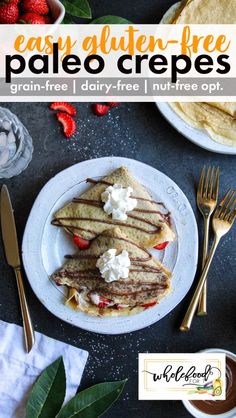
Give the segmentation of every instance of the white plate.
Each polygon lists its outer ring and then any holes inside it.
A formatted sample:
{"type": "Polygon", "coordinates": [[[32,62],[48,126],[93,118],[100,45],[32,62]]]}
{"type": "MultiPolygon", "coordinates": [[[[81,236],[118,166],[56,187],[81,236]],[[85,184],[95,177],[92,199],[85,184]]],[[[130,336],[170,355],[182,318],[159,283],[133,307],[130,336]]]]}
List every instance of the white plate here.
{"type": "Polygon", "coordinates": [[[195,144],[209,151],[217,153],[225,154],[236,155],[236,147],[232,147],[221,144],[215,141],[209,136],[205,130],[198,129],[193,127],[187,123],[180,117],[176,113],[169,105],[170,104],[163,102],[164,103],[156,102],[156,104],[159,110],[168,122],[181,134],[195,144]]]}
{"type": "Polygon", "coordinates": [[[165,175],[153,168],[140,162],[129,159],[117,157],[106,157],[80,163],[62,171],[48,182],[37,197],[29,217],[24,234],[22,251],[24,267],[33,290],[39,299],[49,311],[63,320],[81,328],[98,333],[111,334],[121,334],[141,329],[158,321],[166,315],[179,304],[189,290],[195,275],[198,256],[198,235],[196,221],[190,205],[186,197],[176,184],[165,175]],[[70,236],[62,229],[51,225],[51,221],[55,212],[74,197],[79,195],[89,187],[84,180],[89,176],[95,178],[106,175],[122,165],[126,166],[133,174],[151,193],[155,200],[164,202],[167,208],[171,211],[174,225],[178,237],[176,241],[168,246],[165,251],[152,250],[156,256],[172,271],[174,276],[172,281],[173,291],[157,306],[134,316],[117,318],[99,318],[75,311],[63,304],[65,290],[57,286],[49,280],[49,276],[64,263],[64,255],[76,252],[70,236]]]}
{"type": "MultiPolygon", "coordinates": [[[[170,107],[168,103],[162,102],[155,102],[159,110],[168,122],[180,133],[186,138],[195,144],[209,151],[217,153],[225,154],[236,155],[236,147],[232,147],[225,145],[219,143],[213,140],[208,134],[206,130],[202,129],[198,129],[193,127],[187,123],[170,107]]],[[[163,24],[167,24],[170,20],[173,15],[176,11],[180,4],[180,2],[178,2],[171,6],[164,15],[160,23],[163,24]]]]}

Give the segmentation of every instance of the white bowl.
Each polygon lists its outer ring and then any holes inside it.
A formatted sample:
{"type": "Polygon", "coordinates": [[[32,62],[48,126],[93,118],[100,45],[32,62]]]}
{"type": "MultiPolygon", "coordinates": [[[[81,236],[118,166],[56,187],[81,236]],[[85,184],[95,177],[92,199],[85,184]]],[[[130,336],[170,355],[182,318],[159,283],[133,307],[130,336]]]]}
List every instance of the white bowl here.
{"type": "MultiPolygon", "coordinates": [[[[220,414],[214,415],[203,412],[196,408],[190,401],[186,400],[182,401],[185,407],[192,416],[196,418],[215,418],[213,417],[220,418],[235,418],[236,416],[236,407],[235,407],[231,410],[222,414],[220,414]]],[[[218,349],[207,349],[205,350],[200,351],[203,352],[216,352],[226,354],[226,356],[230,358],[234,361],[236,362],[236,354],[233,353],[226,350],[218,349]]]]}
{"type": "Polygon", "coordinates": [[[63,21],[65,14],[65,8],[63,4],[58,0],[47,0],[53,20],[53,24],[59,24],[63,21]]]}

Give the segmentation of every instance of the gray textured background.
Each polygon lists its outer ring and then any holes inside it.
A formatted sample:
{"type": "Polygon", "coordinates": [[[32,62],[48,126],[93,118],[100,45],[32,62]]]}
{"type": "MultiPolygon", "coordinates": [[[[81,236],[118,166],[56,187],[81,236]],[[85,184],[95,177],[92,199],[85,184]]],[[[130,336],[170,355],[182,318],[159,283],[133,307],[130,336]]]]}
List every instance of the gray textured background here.
{"type": "MultiPolygon", "coordinates": [[[[78,131],[74,140],[65,140],[52,112],[48,110],[48,105],[39,103],[9,103],[4,105],[17,114],[32,135],[35,149],[32,161],[27,170],[17,177],[6,182],[12,197],[14,207],[19,238],[21,240],[29,212],[37,195],[46,182],[54,175],[63,169],[75,163],[91,158],[114,155],[128,157],[142,161],[155,167],[173,179],[186,194],[195,211],[200,228],[202,232],[202,219],[196,210],[195,197],[196,184],[203,164],[219,164],[222,172],[221,181],[221,195],[230,186],[236,186],[235,169],[235,157],[214,154],[203,150],[192,144],[175,131],[160,115],[154,104],[122,104],[106,117],[98,118],[92,114],[90,104],[77,104],[78,116],[78,131]]],[[[81,388],[106,380],[130,378],[123,396],[105,417],[160,418],[185,418],[190,417],[180,402],[137,401],[137,360],[138,352],[195,352],[208,347],[218,347],[235,351],[236,312],[235,307],[236,278],[235,273],[236,266],[235,247],[236,226],[222,242],[210,271],[208,307],[209,315],[205,318],[196,318],[190,334],[180,334],[178,328],[190,297],[191,292],[177,308],[155,325],[134,333],[120,336],[103,336],[86,332],[64,323],[49,313],[39,302],[26,281],[26,290],[36,330],[55,338],[88,350],[90,355],[83,378],[81,388]]],[[[136,3],[130,0],[124,3],[120,0],[113,2],[106,0],[98,3],[93,0],[91,3],[95,16],[109,13],[122,15],[135,22],[150,23],[160,20],[163,13],[173,1],[140,0],[136,3]]],[[[6,265],[1,246],[0,253],[0,319],[20,324],[21,320],[15,281],[12,270],[6,265]]]]}

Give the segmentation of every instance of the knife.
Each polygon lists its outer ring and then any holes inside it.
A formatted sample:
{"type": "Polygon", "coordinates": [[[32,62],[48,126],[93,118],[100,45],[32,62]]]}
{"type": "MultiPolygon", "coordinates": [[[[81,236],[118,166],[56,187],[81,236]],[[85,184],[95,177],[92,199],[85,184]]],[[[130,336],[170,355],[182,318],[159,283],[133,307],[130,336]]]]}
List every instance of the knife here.
{"type": "Polygon", "coordinates": [[[21,310],[23,321],[23,325],[26,348],[27,352],[29,353],[34,345],[35,339],[33,327],[25,294],[22,275],[21,272],[21,262],[20,260],[18,243],[14,215],[9,193],[6,185],[3,185],[1,191],[1,203],[0,207],[1,217],[1,223],[2,235],[5,251],[7,262],[14,270],[16,278],[18,291],[20,302],[21,310]]]}

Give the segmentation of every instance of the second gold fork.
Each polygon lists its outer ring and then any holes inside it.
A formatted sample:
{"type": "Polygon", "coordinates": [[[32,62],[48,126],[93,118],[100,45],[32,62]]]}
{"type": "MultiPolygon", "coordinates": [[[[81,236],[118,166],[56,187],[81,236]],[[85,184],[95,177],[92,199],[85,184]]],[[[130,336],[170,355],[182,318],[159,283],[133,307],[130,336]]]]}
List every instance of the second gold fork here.
{"type": "Polygon", "coordinates": [[[192,322],[199,300],[209,269],[217,247],[221,239],[232,227],[236,217],[236,191],[229,190],[217,208],[214,215],[212,224],[214,233],[214,241],[212,246],[201,276],[187,311],[180,327],[180,331],[189,331],[191,326],[192,322]]]}
{"type": "MultiPolygon", "coordinates": [[[[219,167],[215,170],[215,166],[206,169],[204,165],[201,175],[198,187],[197,196],[197,204],[199,209],[203,216],[204,220],[204,241],[203,246],[202,265],[202,269],[203,269],[207,258],[209,238],[209,232],[210,220],[211,216],[215,209],[217,204],[219,188],[219,167]]],[[[205,282],[201,296],[199,302],[197,315],[202,316],[207,315],[207,282],[205,282]]]]}

